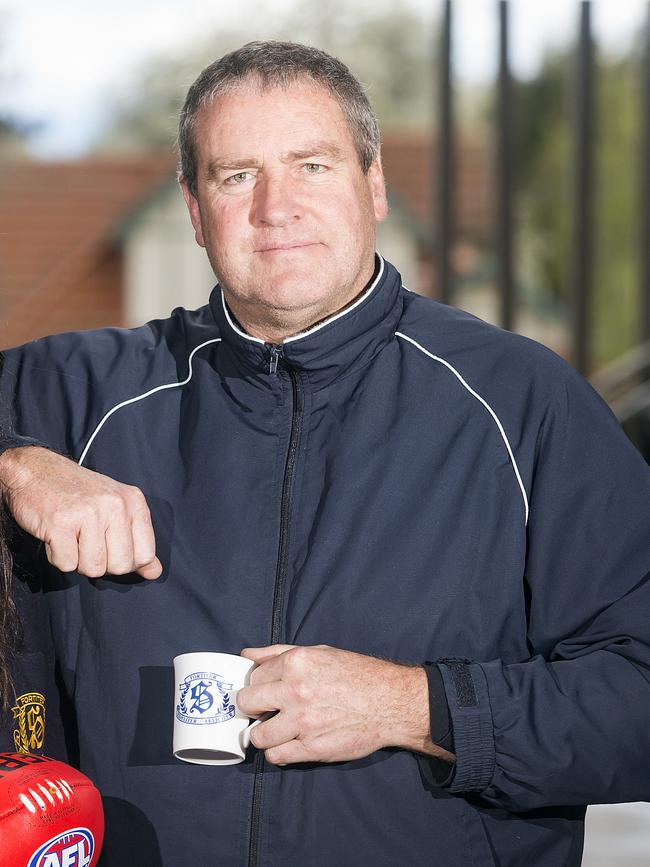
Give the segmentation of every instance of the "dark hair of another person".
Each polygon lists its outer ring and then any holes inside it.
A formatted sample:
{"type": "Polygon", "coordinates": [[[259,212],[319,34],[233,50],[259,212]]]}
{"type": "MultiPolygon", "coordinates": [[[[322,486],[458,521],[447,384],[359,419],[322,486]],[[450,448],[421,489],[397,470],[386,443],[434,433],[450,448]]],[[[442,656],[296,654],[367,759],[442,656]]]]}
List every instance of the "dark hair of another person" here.
{"type": "Polygon", "coordinates": [[[231,92],[245,85],[258,86],[261,90],[278,87],[283,88],[305,81],[326,89],[339,104],[351,131],[362,170],[365,174],[380,154],[380,134],[377,120],[362,85],[342,61],[317,48],[290,42],[274,41],[258,41],[249,43],[217,60],[204,69],[189,89],[180,114],[177,143],[180,159],[180,172],[191,193],[197,195],[196,145],[194,135],[194,124],[197,113],[222,93],[231,92]]]}
{"type": "Polygon", "coordinates": [[[12,596],[12,561],[7,542],[7,529],[8,523],[4,507],[0,506],[0,711],[7,711],[10,705],[10,695],[12,687],[11,672],[11,656],[18,643],[20,634],[19,622],[14,602],[12,596]]]}

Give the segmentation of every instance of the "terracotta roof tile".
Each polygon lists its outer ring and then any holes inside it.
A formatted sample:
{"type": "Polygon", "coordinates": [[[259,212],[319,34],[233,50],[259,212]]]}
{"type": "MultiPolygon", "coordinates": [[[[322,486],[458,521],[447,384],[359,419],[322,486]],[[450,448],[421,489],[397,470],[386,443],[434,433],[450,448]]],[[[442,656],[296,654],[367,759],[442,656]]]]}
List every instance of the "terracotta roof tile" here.
{"type": "MultiPolygon", "coordinates": [[[[397,201],[422,223],[425,229],[434,220],[436,188],[434,180],[436,153],[436,142],[429,133],[408,131],[387,131],[382,138],[382,157],[389,195],[393,194],[397,201]]],[[[484,140],[460,139],[455,150],[457,183],[454,203],[457,225],[460,231],[482,237],[489,236],[493,222],[493,195],[491,189],[491,176],[490,155],[484,140]]]]}
{"type": "MultiPolygon", "coordinates": [[[[170,157],[149,156],[130,160],[88,160],[61,162],[6,161],[0,168],[0,315],[5,322],[33,319],[35,310],[41,311],[39,320],[45,319],[63,296],[97,267],[116,228],[123,218],[174,172],[174,160],[170,157]]],[[[121,295],[121,286],[117,285],[114,292],[121,295]]],[[[72,321],[70,327],[80,327],[72,321]]]]}

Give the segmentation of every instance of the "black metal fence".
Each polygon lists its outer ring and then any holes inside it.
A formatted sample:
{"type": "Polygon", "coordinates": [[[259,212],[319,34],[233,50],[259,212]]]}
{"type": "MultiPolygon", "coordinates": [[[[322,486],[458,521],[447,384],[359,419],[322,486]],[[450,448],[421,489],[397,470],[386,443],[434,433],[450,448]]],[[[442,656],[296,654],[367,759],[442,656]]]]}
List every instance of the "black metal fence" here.
{"type": "MultiPolygon", "coordinates": [[[[571,300],[571,361],[581,372],[588,374],[592,368],[590,315],[593,297],[595,186],[594,158],[596,142],[596,98],[597,76],[592,25],[592,0],[582,0],[576,7],[578,24],[573,78],[574,82],[572,111],[573,163],[573,233],[571,257],[571,283],[567,293],[571,300]]],[[[509,59],[509,0],[498,0],[495,9],[499,24],[499,68],[496,105],[495,144],[497,285],[500,298],[500,325],[512,329],[517,301],[513,273],[513,251],[516,241],[513,222],[513,166],[515,158],[513,121],[517,110],[509,59]]],[[[435,236],[433,243],[437,268],[436,296],[446,303],[454,303],[454,286],[451,251],[455,236],[454,193],[454,167],[455,139],[452,65],[453,0],[445,0],[440,37],[439,68],[435,236]]],[[[645,23],[642,55],[638,73],[642,79],[640,111],[642,121],[639,148],[639,208],[640,301],[638,339],[640,344],[650,342],[650,2],[645,23]]]]}

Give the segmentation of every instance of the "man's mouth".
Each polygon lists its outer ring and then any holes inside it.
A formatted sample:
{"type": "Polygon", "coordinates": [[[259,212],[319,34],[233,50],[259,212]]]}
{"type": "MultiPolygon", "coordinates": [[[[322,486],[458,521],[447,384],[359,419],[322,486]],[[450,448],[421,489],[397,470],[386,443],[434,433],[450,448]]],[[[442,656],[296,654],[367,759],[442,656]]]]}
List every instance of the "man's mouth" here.
{"type": "Polygon", "coordinates": [[[312,247],[317,246],[317,242],[303,241],[295,241],[293,242],[275,242],[256,249],[255,252],[262,253],[279,253],[299,251],[312,247]]]}

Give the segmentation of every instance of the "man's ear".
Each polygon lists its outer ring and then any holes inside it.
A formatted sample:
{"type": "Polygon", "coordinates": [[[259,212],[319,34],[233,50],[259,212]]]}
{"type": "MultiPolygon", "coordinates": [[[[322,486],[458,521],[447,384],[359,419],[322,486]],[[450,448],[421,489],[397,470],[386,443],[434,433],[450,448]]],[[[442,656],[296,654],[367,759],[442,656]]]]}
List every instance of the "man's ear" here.
{"type": "Polygon", "coordinates": [[[372,197],[375,217],[377,221],[381,221],[385,219],[388,213],[388,207],[386,193],[386,187],[380,158],[378,157],[371,165],[368,170],[367,177],[372,197]]]}
{"type": "Polygon", "coordinates": [[[191,222],[194,229],[196,242],[200,247],[206,247],[203,234],[201,215],[198,201],[189,188],[184,176],[180,174],[179,183],[181,187],[184,199],[188,209],[191,222]]]}

